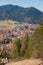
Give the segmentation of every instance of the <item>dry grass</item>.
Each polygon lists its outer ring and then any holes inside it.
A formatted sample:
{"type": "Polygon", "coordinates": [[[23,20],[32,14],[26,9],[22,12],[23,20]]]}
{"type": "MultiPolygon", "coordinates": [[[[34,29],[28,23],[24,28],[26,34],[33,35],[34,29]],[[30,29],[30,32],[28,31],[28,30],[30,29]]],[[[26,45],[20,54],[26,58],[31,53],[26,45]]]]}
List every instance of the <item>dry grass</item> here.
{"type": "Polygon", "coordinates": [[[14,62],[10,62],[5,65],[38,65],[42,62],[41,61],[40,59],[30,59],[28,60],[24,60],[16,62],[12,61],[14,62]]]}

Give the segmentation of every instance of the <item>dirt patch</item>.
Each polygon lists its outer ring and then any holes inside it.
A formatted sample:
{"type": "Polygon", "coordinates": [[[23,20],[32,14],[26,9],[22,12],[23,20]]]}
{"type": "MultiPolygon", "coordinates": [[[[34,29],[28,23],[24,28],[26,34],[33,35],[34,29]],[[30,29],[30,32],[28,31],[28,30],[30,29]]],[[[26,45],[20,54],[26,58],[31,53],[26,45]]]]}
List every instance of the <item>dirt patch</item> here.
{"type": "Polygon", "coordinates": [[[27,60],[28,59],[20,61],[16,62],[13,62],[15,61],[7,63],[6,65],[41,65],[41,62],[43,62],[39,59],[31,59],[27,60]]]}

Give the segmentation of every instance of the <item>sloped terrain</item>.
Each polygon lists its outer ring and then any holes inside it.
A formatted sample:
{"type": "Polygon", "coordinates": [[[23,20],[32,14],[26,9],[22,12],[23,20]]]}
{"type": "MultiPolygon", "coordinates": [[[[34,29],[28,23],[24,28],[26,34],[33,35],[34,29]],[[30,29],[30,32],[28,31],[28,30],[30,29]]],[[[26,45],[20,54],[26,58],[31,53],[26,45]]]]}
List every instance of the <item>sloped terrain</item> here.
{"type": "Polygon", "coordinates": [[[5,65],[39,65],[42,61],[39,59],[30,59],[28,60],[24,60],[16,62],[10,62],[5,65]]]}
{"type": "Polygon", "coordinates": [[[22,22],[35,23],[39,23],[40,20],[43,19],[43,13],[37,9],[33,7],[24,8],[16,5],[15,6],[13,5],[3,5],[5,6],[0,6],[0,20],[7,20],[5,19],[10,20],[12,20],[22,22]]]}

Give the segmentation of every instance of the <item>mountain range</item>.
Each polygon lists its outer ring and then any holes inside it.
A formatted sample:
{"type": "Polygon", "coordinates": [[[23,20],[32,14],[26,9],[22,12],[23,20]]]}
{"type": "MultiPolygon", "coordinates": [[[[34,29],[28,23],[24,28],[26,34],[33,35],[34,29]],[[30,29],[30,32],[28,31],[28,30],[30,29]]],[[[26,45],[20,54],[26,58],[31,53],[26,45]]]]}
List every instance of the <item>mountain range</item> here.
{"type": "Polygon", "coordinates": [[[29,7],[25,8],[17,5],[2,5],[4,6],[0,6],[0,21],[3,20],[11,20],[15,21],[20,22],[33,23],[35,24],[40,22],[43,18],[43,12],[42,12],[34,7],[29,7]]]}

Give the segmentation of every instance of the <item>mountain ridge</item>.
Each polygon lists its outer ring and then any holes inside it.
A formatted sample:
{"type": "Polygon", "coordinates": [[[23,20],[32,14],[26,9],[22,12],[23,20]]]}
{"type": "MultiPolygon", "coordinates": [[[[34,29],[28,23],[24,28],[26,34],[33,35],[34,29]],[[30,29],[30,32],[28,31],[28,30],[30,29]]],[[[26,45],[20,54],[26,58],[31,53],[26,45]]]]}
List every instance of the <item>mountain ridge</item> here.
{"type": "Polygon", "coordinates": [[[34,7],[29,7],[25,8],[17,5],[10,5],[12,4],[8,5],[0,6],[0,20],[10,20],[22,22],[33,23],[39,23],[39,20],[40,22],[43,18],[43,12],[42,12],[34,7]]]}

